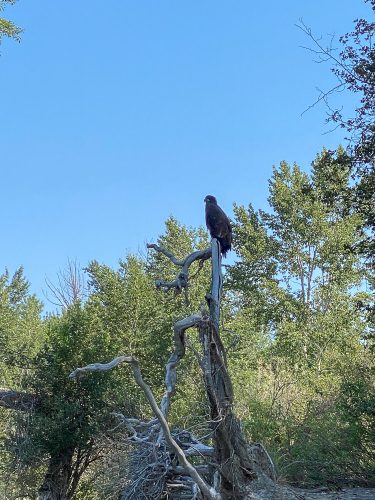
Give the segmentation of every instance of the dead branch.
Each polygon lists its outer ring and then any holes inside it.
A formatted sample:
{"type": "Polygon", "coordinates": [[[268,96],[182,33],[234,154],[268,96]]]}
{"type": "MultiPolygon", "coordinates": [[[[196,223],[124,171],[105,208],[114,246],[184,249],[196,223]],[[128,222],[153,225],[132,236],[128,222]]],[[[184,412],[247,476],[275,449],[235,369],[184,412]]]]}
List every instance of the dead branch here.
{"type": "Polygon", "coordinates": [[[107,371],[112,369],[120,364],[125,362],[128,363],[132,363],[134,358],[131,356],[120,356],[115,358],[111,361],[105,364],[99,363],[94,363],[80,368],[76,368],[74,371],[69,374],[69,378],[73,379],[77,378],[82,375],[86,372],[91,371],[93,372],[98,371],[107,371]]]}
{"type": "Polygon", "coordinates": [[[198,325],[201,320],[201,316],[195,314],[177,322],[174,327],[174,342],[175,348],[166,365],[166,371],[165,382],[166,390],[161,403],[161,410],[164,416],[167,418],[170,406],[170,400],[175,391],[177,379],[176,368],[177,364],[185,354],[185,332],[187,329],[198,325]]]}
{"type": "Polygon", "coordinates": [[[53,304],[64,309],[77,302],[84,299],[86,297],[87,291],[85,279],[84,275],[77,260],[72,261],[68,260],[66,268],[62,270],[60,269],[57,275],[57,282],[53,283],[50,279],[46,278],[44,279],[50,293],[45,293],[47,300],[53,304]]]}
{"type": "Polygon", "coordinates": [[[147,244],[147,248],[151,248],[158,252],[163,254],[167,257],[178,267],[182,268],[178,274],[175,280],[170,282],[162,280],[156,280],[155,283],[157,288],[171,289],[173,288],[179,291],[187,288],[189,279],[189,269],[192,263],[198,260],[202,262],[209,259],[211,256],[211,247],[204,250],[194,252],[190,254],[184,259],[180,260],[175,257],[172,253],[162,247],[155,244],[147,244]]]}

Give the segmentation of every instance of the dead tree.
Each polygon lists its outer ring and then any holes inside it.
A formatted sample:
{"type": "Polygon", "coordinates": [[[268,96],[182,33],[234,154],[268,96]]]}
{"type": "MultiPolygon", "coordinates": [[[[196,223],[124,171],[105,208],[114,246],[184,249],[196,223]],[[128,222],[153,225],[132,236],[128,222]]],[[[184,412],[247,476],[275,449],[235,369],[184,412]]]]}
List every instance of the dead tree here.
{"type": "Polygon", "coordinates": [[[48,288],[49,292],[45,292],[46,299],[52,304],[64,310],[66,310],[69,306],[85,299],[87,295],[87,287],[84,274],[77,260],[72,260],[68,259],[66,268],[61,270],[61,268],[57,274],[57,283],[53,283],[50,279],[46,278],[45,282],[48,288]]]}
{"type": "Polygon", "coordinates": [[[223,499],[242,499],[247,496],[250,484],[255,481],[260,481],[272,487],[275,477],[274,466],[266,450],[259,444],[249,445],[246,441],[239,422],[233,411],[233,390],[231,381],[228,371],[226,353],[219,332],[222,283],[220,242],[213,238],[211,248],[201,253],[196,252],[187,257],[184,261],[179,262],[163,249],[154,245],[148,245],[156,250],[163,253],[183,269],[173,283],[167,283],[159,281],[157,285],[165,288],[178,287],[186,287],[188,282],[188,274],[186,267],[197,259],[204,259],[211,255],[212,269],[211,291],[206,297],[209,311],[202,310],[199,318],[194,326],[198,326],[199,338],[202,348],[202,354],[200,362],[210,408],[214,447],[214,462],[216,466],[216,486],[223,499]]]}
{"type": "Polygon", "coordinates": [[[222,500],[260,498],[295,498],[291,490],[286,493],[277,487],[273,462],[261,444],[249,444],[246,440],[240,424],[233,411],[233,390],[228,370],[225,350],[220,337],[219,325],[222,284],[220,243],[212,238],[211,248],[194,252],[180,261],[167,250],[156,245],[147,245],[171,260],[181,270],[173,282],[158,280],[155,285],[166,290],[174,289],[178,291],[186,290],[189,282],[189,267],[195,261],[202,261],[212,258],[212,284],[210,293],[206,297],[208,307],[174,324],[174,350],[166,364],[165,391],[159,407],[149,386],[143,381],[138,361],[133,356],[121,356],[106,364],[96,363],[74,370],[69,377],[75,378],[89,371],[105,371],[124,363],[130,364],[136,381],[144,392],[155,415],[155,419],[145,422],[119,414],[114,414],[128,430],[130,443],[134,445],[133,461],[135,466],[132,471],[133,480],[122,494],[122,500],[156,498],[222,500]],[[193,328],[198,331],[202,351],[199,358],[211,415],[212,437],[212,446],[202,442],[189,432],[171,431],[168,424],[168,415],[172,396],[176,390],[178,362],[185,356],[186,331],[193,328]],[[194,456],[194,466],[189,460],[194,456]]]}

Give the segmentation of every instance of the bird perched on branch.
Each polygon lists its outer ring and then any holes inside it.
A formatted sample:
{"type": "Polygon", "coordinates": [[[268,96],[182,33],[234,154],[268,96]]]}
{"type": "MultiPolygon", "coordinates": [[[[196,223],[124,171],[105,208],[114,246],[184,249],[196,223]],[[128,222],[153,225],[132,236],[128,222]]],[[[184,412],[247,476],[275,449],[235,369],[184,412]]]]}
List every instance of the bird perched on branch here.
{"type": "Polygon", "coordinates": [[[220,242],[221,252],[225,258],[227,251],[231,249],[232,237],[232,230],[229,218],[227,216],[217,203],[217,201],[215,197],[211,195],[207,195],[204,200],[206,204],[205,208],[206,224],[212,238],[216,238],[220,242]]]}

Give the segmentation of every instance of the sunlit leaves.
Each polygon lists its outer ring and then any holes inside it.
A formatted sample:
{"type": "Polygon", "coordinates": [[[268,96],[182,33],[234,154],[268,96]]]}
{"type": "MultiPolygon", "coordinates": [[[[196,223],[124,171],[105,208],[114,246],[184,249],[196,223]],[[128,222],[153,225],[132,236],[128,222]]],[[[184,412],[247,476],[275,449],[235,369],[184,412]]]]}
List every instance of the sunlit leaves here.
{"type": "MultiPolygon", "coordinates": [[[[20,40],[20,35],[23,30],[10,21],[0,17],[0,43],[3,36],[9,37],[14,39],[18,41],[20,40]]],[[[14,4],[17,0],[0,0],[0,12],[5,8],[6,4],[14,4]]]]}

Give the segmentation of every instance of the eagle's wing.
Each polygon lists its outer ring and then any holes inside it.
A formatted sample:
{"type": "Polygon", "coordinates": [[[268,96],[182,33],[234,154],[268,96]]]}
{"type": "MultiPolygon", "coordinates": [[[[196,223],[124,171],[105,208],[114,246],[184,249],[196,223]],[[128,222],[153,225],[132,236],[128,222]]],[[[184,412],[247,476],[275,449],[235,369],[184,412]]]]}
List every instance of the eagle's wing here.
{"type": "Polygon", "coordinates": [[[217,238],[220,243],[221,247],[221,253],[226,256],[227,251],[231,249],[232,239],[232,230],[231,225],[229,219],[222,209],[216,204],[210,204],[212,203],[206,205],[206,223],[212,238],[217,238]]]}
{"type": "Polygon", "coordinates": [[[207,207],[206,216],[206,223],[212,237],[225,238],[228,236],[228,233],[232,233],[231,225],[229,219],[221,208],[217,205],[211,205],[207,207]]]}

